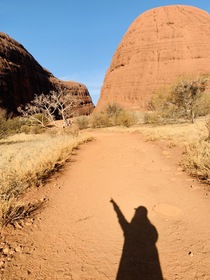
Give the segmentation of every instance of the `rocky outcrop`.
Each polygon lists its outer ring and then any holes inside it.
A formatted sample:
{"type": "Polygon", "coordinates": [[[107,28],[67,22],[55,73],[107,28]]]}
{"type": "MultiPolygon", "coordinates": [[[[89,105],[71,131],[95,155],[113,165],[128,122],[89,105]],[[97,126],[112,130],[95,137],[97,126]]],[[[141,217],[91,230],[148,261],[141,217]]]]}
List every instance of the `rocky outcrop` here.
{"type": "Polygon", "coordinates": [[[66,82],[60,80],[54,77],[52,73],[43,68],[23,46],[13,39],[0,31],[0,107],[6,108],[10,112],[16,113],[18,108],[21,104],[25,104],[34,99],[34,94],[38,95],[42,93],[47,94],[52,90],[58,91],[65,89],[66,94],[73,94],[78,100],[78,113],[88,114],[93,110],[94,106],[88,91],[85,85],[75,82],[70,81],[66,82]]]}
{"type": "Polygon", "coordinates": [[[96,107],[99,111],[106,103],[115,102],[134,110],[144,110],[152,95],[163,87],[175,82],[178,77],[188,76],[209,75],[210,71],[210,15],[206,12],[197,8],[189,6],[176,5],[156,8],[148,11],[139,16],[131,25],[118,47],[113,57],[110,68],[108,70],[102,87],[99,101],[96,107]]]}

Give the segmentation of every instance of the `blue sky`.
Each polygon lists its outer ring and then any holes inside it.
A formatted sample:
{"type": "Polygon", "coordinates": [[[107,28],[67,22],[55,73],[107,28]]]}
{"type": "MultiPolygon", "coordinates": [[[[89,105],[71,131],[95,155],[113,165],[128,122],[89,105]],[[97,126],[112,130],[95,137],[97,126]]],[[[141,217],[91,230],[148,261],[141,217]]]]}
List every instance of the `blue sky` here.
{"type": "Polygon", "coordinates": [[[31,0],[1,0],[0,5],[0,31],[5,32],[24,46],[42,66],[46,68],[59,78],[77,81],[83,83],[87,86],[94,103],[96,104],[100,94],[100,89],[102,85],[105,74],[111,62],[112,57],[123,36],[134,19],[145,11],[155,7],[176,4],[181,4],[195,6],[205,10],[210,13],[210,0],[163,1],[147,0],[84,0],[31,0]]]}

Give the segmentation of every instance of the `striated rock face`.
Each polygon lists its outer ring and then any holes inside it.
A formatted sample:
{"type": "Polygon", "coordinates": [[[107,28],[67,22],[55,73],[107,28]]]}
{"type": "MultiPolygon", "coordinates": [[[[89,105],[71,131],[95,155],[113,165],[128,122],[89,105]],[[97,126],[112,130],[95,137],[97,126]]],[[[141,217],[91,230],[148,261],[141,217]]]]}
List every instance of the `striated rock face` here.
{"type": "Polygon", "coordinates": [[[10,112],[16,113],[17,107],[30,101],[33,100],[35,94],[39,94],[43,93],[48,94],[52,90],[59,91],[57,90],[65,89],[66,93],[74,94],[78,99],[79,104],[78,113],[89,113],[93,110],[94,106],[88,91],[85,85],[75,82],[65,82],[56,78],[48,71],[39,65],[39,64],[23,46],[13,39],[0,31],[0,107],[5,108],[10,112]]]}
{"type": "Polygon", "coordinates": [[[156,8],[148,11],[139,16],[131,25],[118,47],[113,57],[111,65],[106,74],[99,101],[96,108],[100,109],[106,104],[110,102],[116,102],[128,108],[135,110],[142,110],[146,109],[146,105],[153,93],[157,92],[159,89],[176,81],[178,77],[189,76],[196,76],[210,73],[210,15],[206,12],[197,8],[189,6],[176,5],[156,8]]]}

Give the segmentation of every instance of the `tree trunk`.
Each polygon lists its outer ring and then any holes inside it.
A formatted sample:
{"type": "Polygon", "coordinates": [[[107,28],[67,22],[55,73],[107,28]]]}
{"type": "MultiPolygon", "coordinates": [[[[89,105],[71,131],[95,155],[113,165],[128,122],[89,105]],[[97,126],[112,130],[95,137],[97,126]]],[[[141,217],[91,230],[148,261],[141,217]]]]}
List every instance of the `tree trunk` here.
{"type": "Polygon", "coordinates": [[[210,118],[209,118],[206,123],[206,127],[208,131],[208,134],[207,141],[210,141],[210,118]]]}
{"type": "Polygon", "coordinates": [[[191,109],[191,122],[194,123],[195,115],[194,111],[195,110],[191,109]]]}

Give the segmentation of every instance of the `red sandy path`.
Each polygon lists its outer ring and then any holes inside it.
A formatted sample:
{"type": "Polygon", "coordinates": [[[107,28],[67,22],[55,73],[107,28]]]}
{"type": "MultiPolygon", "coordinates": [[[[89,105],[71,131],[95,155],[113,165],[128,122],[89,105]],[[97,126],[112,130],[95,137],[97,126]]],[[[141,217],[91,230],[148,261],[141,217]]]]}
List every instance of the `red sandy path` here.
{"type": "Polygon", "coordinates": [[[128,221],[132,219],[135,207],[142,205],[148,209],[148,217],[157,230],[159,235],[157,246],[164,278],[168,280],[180,279],[187,280],[195,279],[210,280],[210,201],[208,193],[200,186],[180,170],[173,149],[166,150],[153,143],[144,142],[138,134],[110,132],[112,133],[95,133],[96,140],[83,146],[75,157],[73,163],[68,164],[64,172],[58,179],[54,187],[49,187],[50,202],[40,215],[40,219],[36,221],[35,226],[23,229],[19,235],[23,244],[23,253],[17,253],[3,274],[2,279],[40,279],[98,280],[115,279],[122,251],[124,238],[114,210],[109,201],[111,196],[115,199],[128,221]]]}

